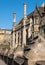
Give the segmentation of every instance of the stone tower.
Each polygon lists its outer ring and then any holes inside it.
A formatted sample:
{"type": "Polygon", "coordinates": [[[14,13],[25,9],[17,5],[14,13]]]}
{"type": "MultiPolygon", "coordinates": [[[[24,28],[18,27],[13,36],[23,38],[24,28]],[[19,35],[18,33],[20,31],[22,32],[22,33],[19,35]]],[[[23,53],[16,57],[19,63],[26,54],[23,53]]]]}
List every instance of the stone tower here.
{"type": "Polygon", "coordinates": [[[16,20],[16,13],[13,13],[13,20],[14,18],[13,23],[13,36],[12,34],[13,40],[13,50],[15,47],[15,32],[16,20]]]}
{"type": "Polygon", "coordinates": [[[24,26],[23,31],[23,38],[24,36],[23,41],[23,46],[22,44],[23,48],[26,44],[26,25],[25,27],[26,23],[26,18],[27,20],[26,11],[26,3],[24,3],[24,15],[23,26],[24,26]]]}

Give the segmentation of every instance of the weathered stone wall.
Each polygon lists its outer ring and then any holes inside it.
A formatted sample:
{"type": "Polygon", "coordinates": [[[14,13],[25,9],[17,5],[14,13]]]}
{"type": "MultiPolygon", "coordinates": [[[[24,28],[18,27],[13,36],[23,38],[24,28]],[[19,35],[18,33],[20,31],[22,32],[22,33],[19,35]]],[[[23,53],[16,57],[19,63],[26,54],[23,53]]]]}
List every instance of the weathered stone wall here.
{"type": "Polygon", "coordinates": [[[42,61],[40,60],[45,61],[45,39],[41,39],[44,37],[41,38],[39,35],[39,37],[31,47],[30,45],[31,50],[27,53],[26,57],[28,58],[28,65],[35,65],[36,61],[42,61]]]}
{"type": "Polygon", "coordinates": [[[8,41],[12,40],[11,39],[11,30],[4,29],[0,29],[0,43],[4,43],[5,40],[8,41]]]}

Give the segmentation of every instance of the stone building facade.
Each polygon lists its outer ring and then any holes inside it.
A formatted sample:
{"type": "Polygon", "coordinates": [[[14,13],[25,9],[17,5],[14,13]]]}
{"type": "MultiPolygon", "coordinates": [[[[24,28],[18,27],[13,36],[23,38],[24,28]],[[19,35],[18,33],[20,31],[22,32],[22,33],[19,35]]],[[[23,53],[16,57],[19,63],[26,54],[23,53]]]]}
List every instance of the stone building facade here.
{"type": "Polygon", "coordinates": [[[28,15],[26,17],[26,4],[24,4],[24,18],[21,19],[17,25],[16,22],[16,14],[14,12],[14,20],[12,32],[12,37],[13,35],[12,42],[13,40],[12,44],[13,42],[13,46],[19,45],[23,46],[21,45],[28,45],[28,38],[32,37],[32,39],[39,34],[39,33],[43,35],[43,38],[45,35],[45,5],[43,3],[41,7],[40,5],[40,7],[36,5],[36,7],[34,11],[28,15]],[[43,31],[43,34],[42,33],[43,31]]]}
{"type": "Polygon", "coordinates": [[[0,28],[0,44],[3,44],[7,42],[11,42],[11,30],[5,29],[0,28]]]}
{"type": "MultiPolygon", "coordinates": [[[[44,43],[45,43],[45,4],[44,3],[41,6],[38,6],[37,4],[35,10],[31,13],[29,15],[26,15],[26,3],[24,3],[24,17],[21,19],[18,24],[16,24],[16,14],[14,13],[14,22],[13,22],[13,29],[12,29],[12,48],[17,50],[15,51],[15,58],[16,56],[20,55],[20,56],[23,56],[24,55],[26,58],[28,58],[28,65],[35,65],[35,62],[33,61],[44,60],[45,61],[45,53],[42,51],[42,49],[44,49],[44,45],[45,45],[44,43]],[[24,50],[26,46],[30,47],[33,50],[29,51],[27,53],[26,52],[24,53],[24,50]],[[38,36],[39,38],[37,40],[34,40],[38,36]],[[32,41],[34,43],[35,42],[35,44],[31,45],[32,44],[32,41]],[[42,45],[42,43],[44,44],[42,45]],[[42,52],[44,53],[42,54],[42,52]],[[23,50],[21,51],[21,50],[23,50]],[[41,50],[39,51],[39,50],[41,50]],[[39,53],[39,52],[41,52],[39,53]],[[42,42],[41,41],[42,41],[42,42]],[[41,45],[40,44],[41,44],[41,45]],[[42,54],[42,55],[41,54],[42,54]]],[[[37,63],[36,65],[38,65],[37,63]]],[[[45,51],[45,50],[44,50],[45,51]]]]}

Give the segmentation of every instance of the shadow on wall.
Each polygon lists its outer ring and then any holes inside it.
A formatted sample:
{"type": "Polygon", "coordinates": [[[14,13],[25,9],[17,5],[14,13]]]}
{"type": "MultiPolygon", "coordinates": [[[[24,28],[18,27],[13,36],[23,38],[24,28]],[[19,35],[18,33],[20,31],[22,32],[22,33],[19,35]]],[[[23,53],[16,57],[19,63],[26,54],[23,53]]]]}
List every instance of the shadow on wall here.
{"type": "Polygon", "coordinates": [[[40,60],[42,61],[38,61],[34,64],[37,65],[45,65],[45,61],[40,60]]]}

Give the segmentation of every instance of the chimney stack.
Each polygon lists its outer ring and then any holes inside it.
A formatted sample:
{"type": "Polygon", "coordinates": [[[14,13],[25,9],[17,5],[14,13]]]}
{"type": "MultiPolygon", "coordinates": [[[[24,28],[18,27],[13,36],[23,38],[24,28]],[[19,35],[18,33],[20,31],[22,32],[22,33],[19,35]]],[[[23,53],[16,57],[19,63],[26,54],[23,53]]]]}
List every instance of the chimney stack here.
{"type": "Polygon", "coordinates": [[[24,3],[24,20],[26,17],[26,3],[24,3]]]}
{"type": "Polygon", "coordinates": [[[14,22],[16,23],[16,13],[13,13],[14,22]]]}

